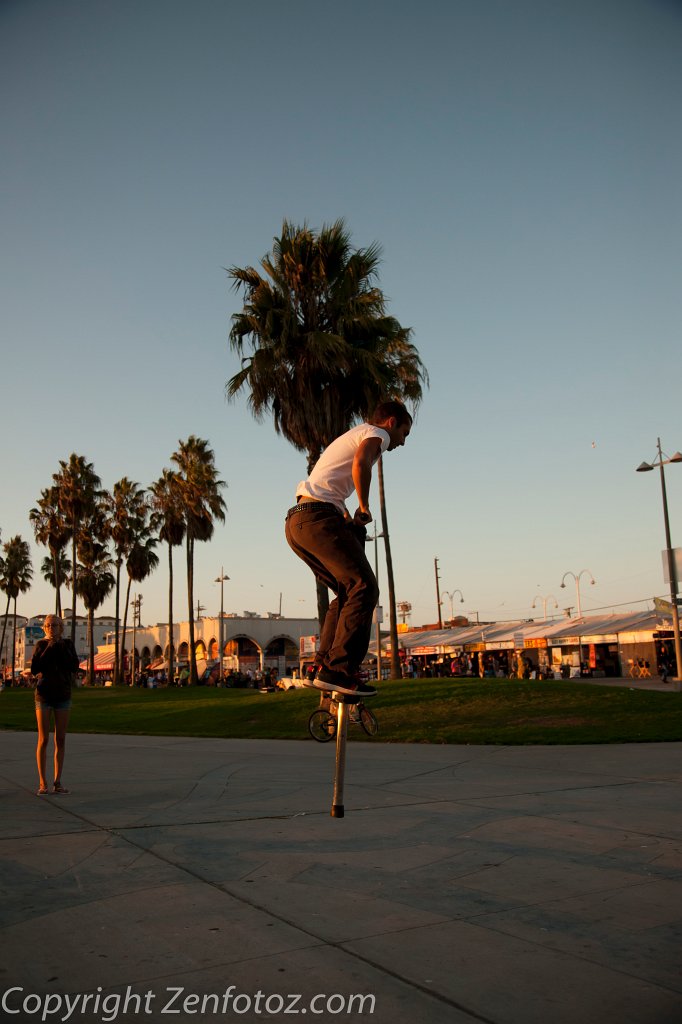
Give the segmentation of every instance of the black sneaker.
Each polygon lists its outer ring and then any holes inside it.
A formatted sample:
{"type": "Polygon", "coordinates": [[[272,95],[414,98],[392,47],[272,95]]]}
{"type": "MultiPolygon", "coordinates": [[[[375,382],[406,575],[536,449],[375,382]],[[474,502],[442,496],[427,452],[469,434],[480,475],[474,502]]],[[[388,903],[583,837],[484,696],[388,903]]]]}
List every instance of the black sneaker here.
{"type": "Polygon", "coordinates": [[[313,685],[317,688],[325,691],[336,692],[349,696],[368,697],[376,695],[376,690],[368,686],[355,677],[336,672],[322,667],[318,673],[313,685]]]}
{"type": "Polygon", "coordinates": [[[378,695],[376,688],[364,682],[360,681],[357,686],[356,690],[354,692],[359,696],[369,697],[378,695]]]}

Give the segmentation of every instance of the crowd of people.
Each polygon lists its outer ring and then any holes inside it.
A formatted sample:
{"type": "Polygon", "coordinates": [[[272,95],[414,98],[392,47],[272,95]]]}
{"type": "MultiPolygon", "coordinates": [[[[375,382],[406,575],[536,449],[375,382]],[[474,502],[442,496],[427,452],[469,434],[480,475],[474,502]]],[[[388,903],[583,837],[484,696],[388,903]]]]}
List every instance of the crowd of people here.
{"type": "Polygon", "coordinates": [[[549,679],[554,678],[554,670],[548,665],[536,665],[525,653],[496,654],[474,652],[461,654],[453,657],[428,660],[417,656],[406,658],[402,663],[402,678],[451,678],[455,677],[549,679]]]}
{"type": "MultiPolygon", "coordinates": [[[[253,671],[249,669],[244,672],[232,670],[221,675],[216,666],[207,669],[199,676],[198,685],[232,688],[275,688],[279,677],[276,667],[259,668],[253,671]]],[[[174,675],[173,679],[170,683],[165,669],[154,671],[143,669],[136,673],[134,683],[129,672],[125,676],[123,684],[143,688],[182,687],[190,685],[190,674],[187,666],[182,666],[174,675]]]]}

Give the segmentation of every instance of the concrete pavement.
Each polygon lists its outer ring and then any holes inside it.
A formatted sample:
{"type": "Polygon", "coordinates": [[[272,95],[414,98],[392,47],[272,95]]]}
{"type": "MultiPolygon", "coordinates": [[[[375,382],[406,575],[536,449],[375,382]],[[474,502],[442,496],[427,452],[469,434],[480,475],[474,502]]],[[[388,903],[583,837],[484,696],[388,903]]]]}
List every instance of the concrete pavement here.
{"type": "Polygon", "coordinates": [[[677,1024],[682,1018],[682,818],[680,814],[682,744],[560,747],[466,747],[348,743],[344,819],[330,818],[334,756],[333,743],[70,735],[64,781],[73,791],[68,797],[36,798],[33,734],[0,733],[0,992],[2,1021],[281,1021],[305,1013],[320,1021],[372,1019],[379,1024],[612,1024],[677,1024]]]}

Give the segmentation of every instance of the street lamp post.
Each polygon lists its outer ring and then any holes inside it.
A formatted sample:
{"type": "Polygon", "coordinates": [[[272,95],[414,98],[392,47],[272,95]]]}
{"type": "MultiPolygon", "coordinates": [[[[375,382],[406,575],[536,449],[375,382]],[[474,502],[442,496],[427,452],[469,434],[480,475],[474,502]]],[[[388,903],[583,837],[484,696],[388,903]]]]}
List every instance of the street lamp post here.
{"type": "Polygon", "coordinates": [[[223,675],[223,620],[224,614],[223,593],[223,589],[224,582],[230,580],[229,576],[225,575],[223,566],[221,569],[221,575],[215,579],[215,582],[220,584],[221,599],[220,604],[219,635],[219,674],[218,678],[222,683],[223,675]]]}
{"type": "Polygon", "coordinates": [[[438,563],[439,559],[436,557],[434,560],[435,576],[436,588],[438,623],[439,629],[442,629],[441,599],[440,596],[440,584],[439,567],[438,563]]]}
{"type": "Polygon", "coordinates": [[[676,678],[678,682],[682,677],[682,647],[680,636],[679,611],[677,601],[677,595],[678,585],[674,555],[671,542],[667,497],[663,465],[682,462],[682,453],[678,452],[668,459],[663,459],[660,436],[657,440],[658,460],[651,463],[642,462],[636,471],[645,472],[653,470],[655,466],[659,465],[663,507],[666,548],[669,578],[676,663],[676,678]]]}
{"type": "Polygon", "coordinates": [[[555,603],[555,608],[558,608],[558,603],[554,595],[549,595],[543,596],[537,595],[534,599],[530,608],[534,609],[538,600],[541,600],[543,604],[543,621],[546,621],[547,617],[546,609],[548,600],[552,599],[555,603]]]}
{"type": "Polygon", "coordinates": [[[565,580],[567,576],[571,576],[575,579],[576,589],[578,614],[578,618],[582,617],[580,593],[580,579],[583,574],[589,575],[591,586],[596,582],[591,573],[588,569],[582,569],[577,575],[571,572],[566,572],[562,578],[561,588],[565,588],[565,580]]]}
{"type": "MultiPolygon", "coordinates": [[[[587,574],[590,578],[591,585],[595,585],[595,580],[591,573],[588,569],[583,569],[577,574],[570,572],[565,573],[562,579],[561,588],[565,588],[565,580],[568,575],[574,578],[576,586],[576,593],[578,613],[578,619],[582,618],[581,602],[580,595],[580,579],[583,574],[587,574]]],[[[579,632],[579,667],[581,673],[582,671],[582,646],[581,635],[579,632]]]]}
{"type": "Polygon", "coordinates": [[[444,597],[448,597],[450,602],[451,612],[451,622],[454,618],[454,612],[453,603],[455,595],[458,594],[460,595],[460,603],[464,603],[464,599],[461,590],[457,589],[451,592],[445,591],[442,592],[444,597]]]}
{"type": "Polygon", "coordinates": [[[136,648],[136,633],[138,622],[138,617],[140,613],[142,600],[141,596],[134,595],[132,604],[133,608],[133,628],[131,664],[131,686],[135,687],[135,670],[136,648]]]}

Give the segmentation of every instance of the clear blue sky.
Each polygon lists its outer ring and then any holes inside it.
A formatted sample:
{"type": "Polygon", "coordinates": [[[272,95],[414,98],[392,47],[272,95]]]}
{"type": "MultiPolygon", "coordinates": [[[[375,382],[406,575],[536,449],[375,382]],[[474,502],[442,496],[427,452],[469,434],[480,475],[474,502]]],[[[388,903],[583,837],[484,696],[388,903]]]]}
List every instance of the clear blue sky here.
{"type": "MultiPolygon", "coordinates": [[[[240,307],[223,267],[258,263],[286,218],[316,227],[343,216],[358,247],[377,241],[383,248],[381,282],[393,314],[409,327],[432,380],[407,446],[385,460],[397,597],[413,604],[413,624],[436,620],[434,556],[440,559],[442,589],[464,594],[462,609],[491,619],[530,615],[534,595],[555,595],[561,607],[575,603],[574,582],[559,590],[563,573],[590,569],[598,585],[582,585],[583,609],[629,605],[664,592],[660,553],[664,540],[658,476],[633,472],[640,461],[653,459],[658,434],[668,455],[682,447],[680,393],[682,5],[671,0],[373,0],[294,0],[247,5],[229,0],[6,0],[0,7],[0,126],[2,130],[0,312],[2,336],[2,540],[19,533],[33,541],[27,514],[63,457],[85,454],[108,487],[125,474],[146,486],[160,474],[180,440],[193,433],[210,440],[226,488],[227,521],[197,553],[196,594],[211,615],[220,607],[215,577],[225,566],[228,610],[278,611],[291,615],[314,615],[313,580],[285,545],[282,523],[305,459],[247,411],[245,398],[228,405],[223,386],[238,364],[227,343],[231,315],[240,307]]],[[[144,621],[165,619],[166,572],[163,566],[142,587],[144,621]]],[[[673,542],[682,544],[682,466],[667,471],[673,542]]],[[[27,615],[51,609],[53,592],[40,580],[18,608],[27,615]]],[[[176,617],[187,615],[178,553],[176,617]]]]}

